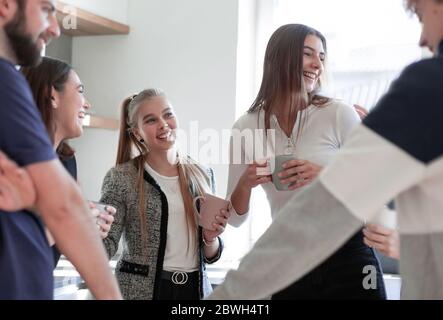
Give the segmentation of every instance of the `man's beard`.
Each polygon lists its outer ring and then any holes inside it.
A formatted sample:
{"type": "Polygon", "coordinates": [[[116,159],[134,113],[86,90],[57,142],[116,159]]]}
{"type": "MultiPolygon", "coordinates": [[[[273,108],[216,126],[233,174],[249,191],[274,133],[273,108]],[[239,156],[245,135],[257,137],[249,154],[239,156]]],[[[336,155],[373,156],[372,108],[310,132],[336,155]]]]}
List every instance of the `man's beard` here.
{"type": "Polygon", "coordinates": [[[22,8],[18,8],[16,15],[4,28],[7,37],[9,41],[11,47],[15,55],[17,60],[17,64],[24,66],[36,66],[41,60],[41,51],[33,40],[31,35],[26,32],[26,19],[24,10],[22,8]]]}

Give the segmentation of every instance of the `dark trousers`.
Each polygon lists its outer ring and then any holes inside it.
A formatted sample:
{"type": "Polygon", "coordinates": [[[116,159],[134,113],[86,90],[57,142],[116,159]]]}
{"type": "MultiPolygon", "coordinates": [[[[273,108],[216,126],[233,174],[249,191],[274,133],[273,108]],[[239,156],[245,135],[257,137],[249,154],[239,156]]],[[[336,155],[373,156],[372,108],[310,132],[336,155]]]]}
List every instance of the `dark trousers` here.
{"type": "Polygon", "coordinates": [[[199,274],[197,270],[197,272],[187,273],[188,277],[186,283],[180,284],[176,284],[182,282],[183,278],[179,275],[175,277],[175,284],[172,278],[172,273],[163,271],[160,285],[159,296],[159,300],[200,300],[199,287],[199,274]]]}
{"type": "Polygon", "coordinates": [[[272,300],[300,300],[304,299],[319,300],[335,300],[339,299],[354,300],[386,300],[386,294],[381,267],[373,249],[367,247],[362,241],[363,237],[361,234],[357,234],[348,243],[320,265],[296,282],[272,296],[272,300]],[[376,270],[376,281],[368,280],[373,270],[376,270]]]}

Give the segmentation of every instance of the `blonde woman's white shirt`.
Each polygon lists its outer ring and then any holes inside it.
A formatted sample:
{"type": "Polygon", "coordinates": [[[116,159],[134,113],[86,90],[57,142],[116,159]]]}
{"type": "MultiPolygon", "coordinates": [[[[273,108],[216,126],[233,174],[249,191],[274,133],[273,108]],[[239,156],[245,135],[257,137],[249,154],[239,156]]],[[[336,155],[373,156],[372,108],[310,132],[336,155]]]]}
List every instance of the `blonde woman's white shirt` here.
{"type": "MultiPolygon", "coordinates": [[[[360,119],[354,108],[338,100],[333,100],[320,107],[310,105],[305,112],[307,116],[301,119],[299,112],[292,134],[292,139],[295,149],[293,153],[297,159],[307,160],[321,166],[329,164],[351,131],[360,123],[360,119]],[[295,141],[301,124],[303,129],[296,143],[295,141]]],[[[230,198],[240,178],[246,170],[248,163],[262,159],[257,159],[257,154],[252,153],[249,147],[243,144],[236,150],[245,161],[240,164],[232,163],[233,157],[232,150],[233,144],[231,138],[231,162],[229,168],[227,198],[230,198]]],[[[275,141],[263,139],[259,136],[254,134],[254,145],[266,147],[269,151],[268,158],[278,155],[285,154],[285,150],[288,144],[288,138],[280,127],[276,116],[272,115],[270,121],[270,129],[275,131],[275,141]]],[[[272,182],[262,185],[267,196],[270,206],[273,220],[280,209],[299,191],[277,191],[272,182]]],[[[246,130],[264,130],[264,111],[248,113],[239,118],[232,128],[241,131],[246,130]]],[[[249,212],[239,216],[234,210],[229,221],[232,226],[239,226],[247,219],[249,212]]]]}
{"type": "Polygon", "coordinates": [[[191,242],[187,251],[187,246],[189,239],[189,235],[187,227],[186,214],[182,195],[180,189],[179,180],[179,176],[171,177],[163,176],[158,173],[151,167],[145,163],[145,169],[154,179],[160,187],[167,199],[168,205],[168,217],[167,236],[166,247],[163,265],[163,270],[170,271],[175,271],[190,272],[198,270],[198,260],[196,242],[191,242]]]}

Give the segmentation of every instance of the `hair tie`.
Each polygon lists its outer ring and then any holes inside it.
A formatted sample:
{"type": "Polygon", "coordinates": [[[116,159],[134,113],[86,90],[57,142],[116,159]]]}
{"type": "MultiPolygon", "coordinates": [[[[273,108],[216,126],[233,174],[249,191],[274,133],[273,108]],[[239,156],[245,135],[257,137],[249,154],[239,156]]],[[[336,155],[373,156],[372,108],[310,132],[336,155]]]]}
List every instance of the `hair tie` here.
{"type": "Polygon", "coordinates": [[[129,98],[130,100],[130,104],[138,95],[139,94],[134,94],[129,98]]]}

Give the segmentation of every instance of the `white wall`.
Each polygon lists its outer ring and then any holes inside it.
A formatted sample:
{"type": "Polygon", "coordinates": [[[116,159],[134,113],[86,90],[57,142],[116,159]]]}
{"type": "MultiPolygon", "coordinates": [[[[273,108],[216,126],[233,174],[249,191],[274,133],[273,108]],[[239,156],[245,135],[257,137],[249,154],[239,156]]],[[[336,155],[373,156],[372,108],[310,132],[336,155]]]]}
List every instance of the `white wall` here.
{"type": "Polygon", "coordinates": [[[256,95],[255,84],[255,67],[256,61],[252,58],[256,56],[256,29],[257,27],[256,0],[240,0],[239,5],[238,43],[237,52],[237,91],[236,102],[238,107],[236,111],[236,118],[240,117],[249,108],[256,95]]]}
{"type": "MultiPolygon", "coordinates": [[[[73,64],[86,86],[86,95],[93,105],[97,115],[117,118],[119,106],[124,97],[146,87],[158,87],[164,89],[175,108],[182,129],[188,130],[190,121],[199,120],[200,129],[211,128],[218,130],[230,129],[235,119],[236,87],[236,62],[238,7],[237,0],[161,0],[129,0],[127,16],[131,31],[129,36],[114,36],[75,38],[73,45],[73,64]]],[[[92,199],[98,197],[101,184],[104,174],[114,164],[117,144],[117,133],[103,130],[86,129],[86,134],[74,144],[78,151],[79,178],[87,197],[92,199]]],[[[224,195],[227,182],[227,165],[210,165],[215,169],[218,185],[218,194],[224,195]]]]}
{"type": "Polygon", "coordinates": [[[114,131],[97,129],[85,129],[84,133],[81,138],[75,140],[70,142],[76,151],[78,171],[78,179],[81,187],[86,199],[91,200],[99,200],[100,194],[101,184],[106,173],[115,164],[116,153],[118,142],[118,132],[114,131]]]}
{"type": "Polygon", "coordinates": [[[62,0],[61,2],[69,5],[73,5],[77,7],[91,12],[97,15],[102,16],[106,18],[111,19],[124,24],[128,24],[127,8],[128,4],[128,0],[71,0],[62,0]]]}

